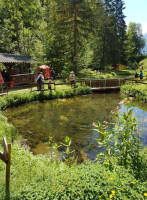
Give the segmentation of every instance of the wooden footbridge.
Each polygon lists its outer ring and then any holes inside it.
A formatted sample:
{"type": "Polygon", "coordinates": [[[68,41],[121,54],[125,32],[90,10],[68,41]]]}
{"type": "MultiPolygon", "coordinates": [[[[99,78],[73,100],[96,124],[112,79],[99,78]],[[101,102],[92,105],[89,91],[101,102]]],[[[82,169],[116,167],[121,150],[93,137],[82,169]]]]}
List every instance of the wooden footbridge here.
{"type": "Polygon", "coordinates": [[[85,81],[85,85],[91,87],[92,91],[96,91],[111,90],[119,90],[121,85],[125,83],[126,79],[119,78],[117,79],[103,79],[91,80],[87,80],[85,81]]]}
{"type": "MultiPolygon", "coordinates": [[[[75,82],[78,83],[82,86],[85,85],[91,87],[92,91],[104,91],[119,90],[121,86],[122,85],[126,82],[130,82],[136,84],[147,84],[147,77],[143,77],[145,78],[142,80],[140,80],[132,78],[127,79],[125,78],[106,79],[99,79],[81,80],[75,82]]],[[[21,86],[16,86],[18,87],[13,89],[16,90],[32,89],[30,90],[32,91],[42,91],[42,89],[40,90],[33,90],[34,87],[37,87],[37,84],[35,83],[30,83],[28,86],[27,84],[25,88],[21,86]]],[[[7,94],[8,94],[9,91],[12,91],[12,89],[7,87],[3,88],[1,85],[0,90],[0,96],[7,94]],[[3,91],[4,88],[4,93],[3,91]]],[[[57,85],[69,85],[69,83],[52,83],[53,85],[52,90],[55,90],[57,85]]],[[[50,89],[48,87],[47,89],[43,89],[43,91],[48,90],[50,89]]],[[[48,83],[44,83],[43,85],[48,85],[48,83]]]]}

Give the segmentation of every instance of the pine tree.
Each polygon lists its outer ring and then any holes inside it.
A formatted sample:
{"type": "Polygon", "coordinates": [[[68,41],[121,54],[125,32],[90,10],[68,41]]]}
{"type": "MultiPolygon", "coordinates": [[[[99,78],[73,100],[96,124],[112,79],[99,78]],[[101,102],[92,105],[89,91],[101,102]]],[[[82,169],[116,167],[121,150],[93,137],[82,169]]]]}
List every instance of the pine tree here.
{"type": "Polygon", "coordinates": [[[61,19],[58,24],[59,27],[63,30],[64,30],[65,36],[65,38],[68,44],[66,45],[69,46],[70,46],[70,51],[66,53],[71,55],[70,56],[71,64],[74,66],[70,68],[74,68],[75,73],[78,74],[78,60],[79,58],[82,54],[84,48],[85,40],[86,40],[88,36],[89,26],[89,16],[91,13],[89,8],[89,4],[87,4],[85,0],[78,0],[72,1],[74,0],[67,0],[69,1],[64,1],[64,5],[63,6],[62,1],[58,1],[59,10],[60,18],[61,19]]]}

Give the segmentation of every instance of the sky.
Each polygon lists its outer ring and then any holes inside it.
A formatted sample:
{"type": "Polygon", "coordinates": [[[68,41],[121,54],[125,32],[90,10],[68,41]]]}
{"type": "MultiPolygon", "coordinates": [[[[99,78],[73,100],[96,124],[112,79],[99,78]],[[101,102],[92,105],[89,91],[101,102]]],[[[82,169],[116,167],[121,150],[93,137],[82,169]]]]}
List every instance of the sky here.
{"type": "Polygon", "coordinates": [[[124,12],[125,17],[126,16],[125,20],[127,25],[131,22],[140,23],[142,26],[142,32],[143,34],[147,33],[147,0],[123,0],[125,4],[124,7],[126,7],[123,12],[124,12]]]}

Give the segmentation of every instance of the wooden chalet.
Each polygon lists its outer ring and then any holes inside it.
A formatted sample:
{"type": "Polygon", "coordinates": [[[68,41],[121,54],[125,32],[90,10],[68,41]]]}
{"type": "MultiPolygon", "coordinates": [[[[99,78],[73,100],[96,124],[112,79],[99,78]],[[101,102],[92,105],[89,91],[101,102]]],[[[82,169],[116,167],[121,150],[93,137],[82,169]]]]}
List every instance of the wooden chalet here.
{"type": "Polygon", "coordinates": [[[16,85],[27,84],[31,82],[34,82],[34,75],[31,71],[30,63],[37,63],[37,61],[27,56],[21,55],[12,54],[4,53],[0,53],[0,65],[4,66],[5,68],[6,69],[2,70],[2,75],[4,79],[5,83],[11,84],[11,86],[16,85]]]}

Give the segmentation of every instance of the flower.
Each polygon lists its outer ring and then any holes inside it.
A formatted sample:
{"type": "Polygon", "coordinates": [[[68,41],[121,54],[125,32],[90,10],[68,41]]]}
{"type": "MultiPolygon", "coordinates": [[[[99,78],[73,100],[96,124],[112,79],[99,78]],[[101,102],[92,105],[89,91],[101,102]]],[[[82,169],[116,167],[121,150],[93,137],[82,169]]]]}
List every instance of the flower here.
{"type": "Polygon", "coordinates": [[[110,197],[111,200],[113,197],[113,195],[108,196],[110,197]]]}
{"type": "Polygon", "coordinates": [[[135,182],[133,181],[130,183],[135,184],[135,182]]]}
{"type": "Polygon", "coordinates": [[[113,180],[112,176],[110,179],[111,180],[113,180]]]}
{"type": "Polygon", "coordinates": [[[119,106],[118,107],[117,105],[116,110],[119,110],[119,106]]]}
{"type": "Polygon", "coordinates": [[[112,109],[111,112],[111,114],[114,114],[115,113],[112,109]]]}
{"type": "Polygon", "coordinates": [[[99,196],[99,199],[101,199],[101,196],[99,196]]]}
{"type": "Polygon", "coordinates": [[[147,193],[144,193],[144,196],[147,197],[147,193]]]}
{"type": "Polygon", "coordinates": [[[124,104],[125,101],[123,100],[118,103],[120,104],[124,104]]]}
{"type": "Polygon", "coordinates": [[[110,122],[106,121],[103,121],[103,123],[108,124],[110,122]]]}
{"type": "Polygon", "coordinates": [[[107,192],[104,193],[107,194],[107,192]]]}
{"type": "Polygon", "coordinates": [[[115,195],[115,191],[113,190],[111,191],[112,195],[115,195]]]}

